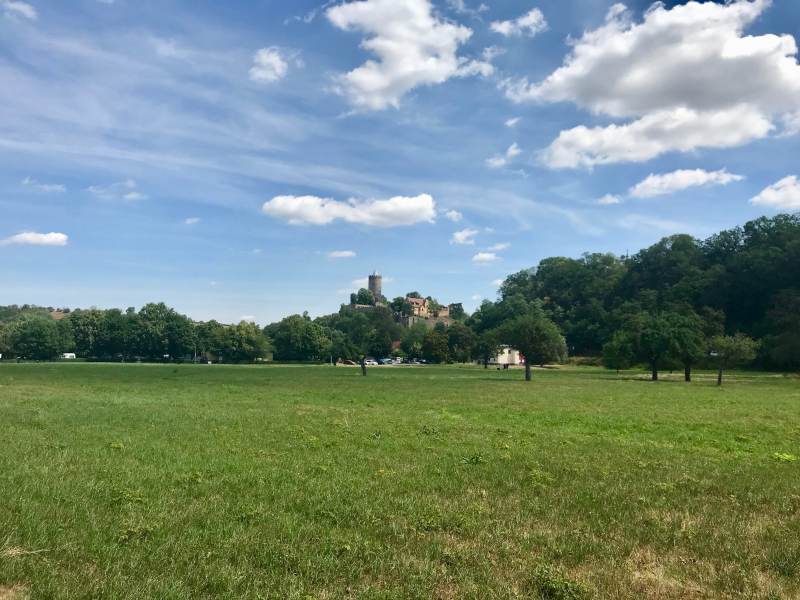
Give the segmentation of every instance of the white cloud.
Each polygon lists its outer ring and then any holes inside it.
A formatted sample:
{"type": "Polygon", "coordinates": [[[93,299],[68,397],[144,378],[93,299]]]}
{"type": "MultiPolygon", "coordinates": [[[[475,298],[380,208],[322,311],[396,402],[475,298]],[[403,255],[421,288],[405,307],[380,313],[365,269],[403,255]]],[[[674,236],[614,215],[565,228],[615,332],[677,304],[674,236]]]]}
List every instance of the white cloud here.
{"type": "Polygon", "coordinates": [[[453,222],[459,222],[463,219],[463,215],[461,212],[454,210],[450,210],[445,213],[445,217],[449,220],[453,222]]]}
{"type": "Polygon", "coordinates": [[[505,126],[509,128],[513,128],[521,121],[521,117],[515,117],[509,119],[505,121],[505,126]]]}
{"type": "Polygon", "coordinates": [[[435,203],[432,197],[426,193],[415,197],[405,197],[399,196],[384,200],[357,201],[352,199],[346,202],[312,196],[278,196],[265,203],[262,208],[263,212],[271,217],[283,219],[294,225],[326,225],[340,219],[346,222],[380,227],[406,226],[424,222],[433,222],[436,216],[435,203]]]}
{"type": "Polygon", "coordinates": [[[240,317],[240,322],[254,323],[257,321],[256,320],[255,316],[251,315],[244,315],[240,317]]]}
{"type": "Polygon", "coordinates": [[[513,143],[506,151],[504,155],[496,155],[486,160],[486,165],[491,168],[500,168],[507,165],[516,157],[521,154],[521,150],[517,143],[513,143]]]}
{"type": "Polygon", "coordinates": [[[525,35],[532,37],[541,32],[545,31],[548,26],[544,16],[538,8],[534,8],[522,16],[513,20],[499,21],[492,22],[490,25],[491,30],[505,36],[516,36],[525,35]]]}
{"type": "Polygon", "coordinates": [[[339,250],[337,251],[332,251],[327,253],[327,256],[332,259],[353,258],[357,256],[356,252],[349,250],[339,250]]]}
{"type": "Polygon", "coordinates": [[[652,174],[629,190],[630,196],[638,198],[648,198],[670,194],[693,187],[717,185],[726,185],[730,183],[743,180],[743,176],[729,173],[724,169],[710,172],[702,169],[678,170],[664,174],[652,174]]]}
{"type": "Polygon", "coordinates": [[[494,253],[492,252],[479,252],[473,256],[472,261],[476,263],[483,264],[496,261],[500,258],[494,253]]]}
{"type": "Polygon", "coordinates": [[[475,241],[475,237],[479,232],[475,229],[467,228],[453,233],[450,243],[458,245],[474,245],[475,241]]]}
{"type": "Polygon", "coordinates": [[[451,9],[460,14],[466,14],[476,16],[483,12],[490,10],[486,4],[482,3],[475,9],[469,8],[466,4],[464,0],[447,0],[447,4],[451,9]]]}
{"type": "Polygon", "coordinates": [[[472,36],[470,28],[445,21],[434,14],[430,0],[364,0],[341,4],[327,9],[326,16],[333,25],[343,30],[364,32],[367,36],[360,46],[377,56],[378,60],[370,59],[355,69],[338,77],[335,90],[345,96],[355,108],[365,110],[381,110],[391,107],[398,107],[403,96],[416,87],[440,84],[453,77],[476,75],[490,75],[494,70],[491,64],[458,56],[458,48],[472,36]]]}
{"type": "Polygon", "coordinates": [[[90,186],[87,190],[95,196],[104,200],[118,200],[135,201],[147,199],[148,196],[138,191],[136,181],[129,178],[128,180],[111,184],[106,186],[90,186]]]}
{"type": "Polygon", "coordinates": [[[0,9],[7,17],[22,17],[29,20],[36,20],[38,16],[36,9],[28,3],[17,0],[0,0],[0,9]]]}
{"type": "Polygon", "coordinates": [[[491,285],[494,287],[501,287],[504,283],[505,280],[503,279],[497,279],[493,281],[492,280],[491,285]]]}
{"type": "Polygon", "coordinates": [[[505,242],[503,243],[498,243],[488,248],[489,251],[494,252],[500,252],[505,250],[511,247],[510,243],[505,242]]]}
{"type": "Polygon", "coordinates": [[[654,113],[628,124],[589,128],[581,126],[560,133],[559,137],[541,155],[542,162],[553,168],[591,167],[598,165],[622,162],[644,162],[670,151],[690,151],[699,148],[721,148],[737,146],[765,136],[773,129],[772,122],[746,104],[727,110],[699,112],[684,108],[654,113]]]}
{"type": "Polygon", "coordinates": [[[640,231],[650,231],[654,230],[666,233],[687,233],[694,229],[694,227],[681,222],[644,215],[636,214],[628,214],[620,219],[619,224],[622,228],[640,231]]]}
{"type": "Polygon", "coordinates": [[[610,205],[614,205],[621,204],[622,202],[621,198],[615,195],[610,194],[606,194],[606,195],[602,197],[597,200],[597,204],[606,206],[610,205]]]}
{"type": "Polygon", "coordinates": [[[279,49],[275,47],[258,49],[253,58],[253,65],[249,71],[249,77],[252,81],[260,83],[273,83],[285,77],[288,71],[288,64],[279,49]]]}
{"type": "Polygon", "coordinates": [[[188,226],[192,226],[197,224],[202,220],[198,217],[189,217],[184,220],[184,224],[188,226]]]}
{"type": "Polygon", "coordinates": [[[69,238],[66,234],[54,232],[47,233],[29,232],[23,232],[0,241],[0,245],[25,245],[48,246],[67,246],[69,238]]]}
{"type": "Polygon", "coordinates": [[[506,95],[514,101],[571,102],[596,114],[632,121],[595,128],[578,127],[563,132],[542,157],[551,167],[574,167],[628,161],[646,161],[669,151],[690,151],[700,148],[734,147],[768,135],[773,130],[775,119],[796,111],[800,103],[800,66],[796,61],[797,47],[792,35],[744,35],[743,31],[757,19],[770,4],[770,0],[737,0],[725,3],[691,2],[668,9],[659,1],[646,12],[642,23],[634,23],[623,5],[617,4],[610,10],[605,24],[577,39],[562,66],[537,85],[524,80],[503,82],[506,95]]]}
{"type": "Polygon", "coordinates": [[[750,200],[751,203],[758,206],[764,206],[780,210],[784,210],[795,211],[800,210],[800,182],[796,176],[787,176],[776,183],[767,187],[755,197],[750,200]]]}
{"type": "Polygon", "coordinates": [[[31,187],[42,192],[51,193],[62,193],[66,191],[66,186],[62,184],[52,184],[42,183],[30,177],[26,177],[21,183],[25,186],[31,187]]]}
{"type": "Polygon", "coordinates": [[[471,300],[475,301],[479,301],[483,298],[482,295],[478,294],[475,294],[471,296],[471,300]]]}

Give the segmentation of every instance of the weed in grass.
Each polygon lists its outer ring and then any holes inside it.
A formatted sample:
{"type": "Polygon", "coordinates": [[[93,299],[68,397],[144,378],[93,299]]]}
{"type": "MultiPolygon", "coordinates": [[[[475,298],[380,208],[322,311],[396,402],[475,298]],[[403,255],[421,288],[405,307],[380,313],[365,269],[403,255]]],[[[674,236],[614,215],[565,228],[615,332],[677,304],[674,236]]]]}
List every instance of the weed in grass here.
{"type": "Polygon", "coordinates": [[[588,589],[578,582],[573,581],[568,578],[560,571],[550,565],[543,564],[538,566],[534,571],[529,585],[536,598],[543,600],[586,600],[591,597],[588,589]]]}
{"type": "Polygon", "coordinates": [[[800,458],[795,455],[787,453],[774,453],[773,456],[776,459],[783,462],[797,462],[800,458]]]}
{"type": "Polygon", "coordinates": [[[154,532],[154,528],[146,525],[131,525],[124,527],[117,537],[117,542],[120,544],[129,544],[147,540],[154,532]]]}
{"type": "Polygon", "coordinates": [[[486,462],[486,460],[482,454],[478,453],[469,456],[463,457],[461,463],[467,465],[477,465],[482,464],[486,462]]]}

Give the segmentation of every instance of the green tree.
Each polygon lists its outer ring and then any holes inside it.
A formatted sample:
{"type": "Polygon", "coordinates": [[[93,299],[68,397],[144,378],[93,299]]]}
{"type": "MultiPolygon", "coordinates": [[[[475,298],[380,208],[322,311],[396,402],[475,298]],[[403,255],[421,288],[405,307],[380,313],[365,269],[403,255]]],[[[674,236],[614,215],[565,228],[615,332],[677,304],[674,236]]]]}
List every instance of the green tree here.
{"type": "Polygon", "coordinates": [[[477,335],[475,348],[474,350],[475,354],[482,362],[486,370],[488,367],[489,361],[496,357],[499,352],[500,346],[498,339],[498,333],[494,330],[488,330],[477,335]]]}
{"type": "Polygon", "coordinates": [[[91,309],[87,310],[74,310],[67,319],[72,327],[75,344],[75,350],[78,356],[85,358],[94,358],[100,356],[100,349],[98,346],[98,340],[101,335],[101,329],[104,316],[104,312],[96,309],[91,309]]]}
{"type": "Polygon", "coordinates": [[[67,343],[57,323],[48,317],[32,317],[21,319],[13,323],[11,327],[10,338],[12,351],[19,357],[35,360],[51,360],[58,357],[67,343]]]}
{"type": "Polygon", "coordinates": [[[465,363],[471,361],[473,350],[476,344],[476,336],[473,330],[462,322],[455,321],[447,329],[448,347],[450,359],[456,362],[465,363]]]}
{"type": "Polygon", "coordinates": [[[606,367],[610,369],[614,369],[618,372],[631,367],[635,359],[635,342],[626,331],[621,330],[614,333],[610,340],[603,347],[603,362],[606,367]]]}
{"type": "Polygon", "coordinates": [[[417,359],[422,358],[423,352],[423,342],[428,329],[424,323],[418,322],[413,325],[406,330],[402,338],[401,347],[406,356],[411,359],[417,359]]]}
{"type": "Polygon", "coordinates": [[[422,342],[422,355],[425,360],[436,363],[444,363],[448,362],[448,339],[447,334],[442,327],[437,327],[426,332],[422,342]]]}
{"type": "Polygon", "coordinates": [[[194,330],[189,319],[162,303],[150,303],[140,309],[136,323],[136,336],[138,354],[145,358],[153,360],[161,360],[165,358],[179,359],[193,353],[195,347],[194,330]]]}
{"type": "Polygon", "coordinates": [[[770,363],[784,368],[795,369],[800,369],[800,290],[794,289],[780,291],[774,298],[772,307],[768,314],[769,328],[772,332],[765,340],[766,353],[770,363]]]}
{"type": "Polygon", "coordinates": [[[266,357],[270,350],[270,346],[269,341],[264,333],[255,323],[243,321],[233,326],[228,329],[228,334],[231,344],[231,359],[236,362],[252,362],[266,357]]]}
{"type": "Polygon", "coordinates": [[[743,365],[751,362],[755,359],[758,349],[758,343],[754,340],[743,334],[738,333],[732,336],[717,336],[712,339],[710,345],[712,358],[715,360],[718,370],[718,376],[717,382],[720,387],[723,382],[723,371],[734,367],[743,365]]]}
{"type": "Polygon", "coordinates": [[[708,353],[708,341],[704,333],[703,321],[698,315],[689,309],[682,314],[676,314],[671,317],[671,322],[673,329],[675,352],[675,357],[684,368],[684,378],[687,383],[692,381],[692,368],[706,357],[708,353]]]}
{"type": "Polygon", "coordinates": [[[331,342],[323,326],[317,322],[313,322],[305,316],[297,315],[292,315],[275,324],[269,326],[264,332],[272,339],[275,350],[276,358],[280,360],[297,361],[315,361],[328,359],[331,342]]]}
{"type": "Polygon", "coordinates": [[[362,287],[356,294],[351,294],[351,304],[366,305],[375,305],[376,301],[371,291],[362,287]]]}
{"type": "Polygon", "coordinates": [[[534,312],[517,317],[508,321],[501,326],[499,333],[500,339],[523,354],[525,358],[525,381],[531,381],[531,368],[533,364],[542,364],[553,361],[562,361],[566,359],[567,350],[565,341],[556,324],[543,314],[534,312]]]}
{"type": "Polygon", "coordinates": [[[454,303],[449,306],[450,312],[450,318],[456,321],[460,321],[464,320],[467,316],[462,303],[454,303]]]}

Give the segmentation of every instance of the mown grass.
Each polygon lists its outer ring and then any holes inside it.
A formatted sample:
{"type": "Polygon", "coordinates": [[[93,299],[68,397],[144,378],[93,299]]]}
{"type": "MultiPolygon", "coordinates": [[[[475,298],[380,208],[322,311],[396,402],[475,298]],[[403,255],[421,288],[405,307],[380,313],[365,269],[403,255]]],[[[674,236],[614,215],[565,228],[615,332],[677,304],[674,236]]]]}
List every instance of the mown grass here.
{"type": "Polygon", "coordinates": [[[781,598],[800,598],[800,460],[800,378],[740,373],[718,390],[711,375],[690,385],[670,380],[655,383],[590,368],[537,371],[527,386],[520,374],[469,367],[374,368],[366,379],[350,368],[105,365],[5,365],[0,367],[0,599],[39,598],[781,598]]]}

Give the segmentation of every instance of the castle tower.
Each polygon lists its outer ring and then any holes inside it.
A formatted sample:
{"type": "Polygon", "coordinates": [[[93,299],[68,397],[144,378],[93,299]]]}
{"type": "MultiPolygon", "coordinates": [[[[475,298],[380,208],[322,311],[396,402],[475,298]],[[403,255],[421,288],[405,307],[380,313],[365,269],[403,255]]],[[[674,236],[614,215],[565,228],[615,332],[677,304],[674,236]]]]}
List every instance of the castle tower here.
{"type": "Polygon", "coordinates": [[[369,276],[368,283],[368,290],[372,293],[374,298],[376,302],[380,302],[382,298],[382,276],[376,272],[369,276]]]}

